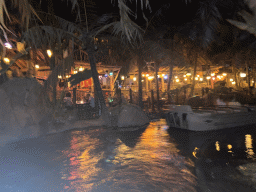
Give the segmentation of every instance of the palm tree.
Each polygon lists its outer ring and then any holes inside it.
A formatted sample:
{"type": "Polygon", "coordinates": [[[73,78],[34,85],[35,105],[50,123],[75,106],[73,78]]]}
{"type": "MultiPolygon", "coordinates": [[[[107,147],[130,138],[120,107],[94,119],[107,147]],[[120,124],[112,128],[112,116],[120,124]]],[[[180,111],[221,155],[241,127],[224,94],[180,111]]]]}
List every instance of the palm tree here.
{"type": "MultiPolygon", "coordinates": [[[[91,69],[95,87],[95,91],[100,101],[101,106],[102,110],[102,115],[109,126],[108,110],[106,106],[100,85],[97,72],[96,65],[95,57],[97,50],[95,43],[95,37],[101,35],[104,30],[109,29],[113,29],[113,34],[121,37],[122,42],[127,43],[133,46],[140,42],[142,38],[141,39],[140,27],[133,22],[130,18],[131,11],[124,0],[118,0],[120,20],[111,23],[104,26],[99,30],[91,23],[86,22],[86,26],[82,26],[82,22],[78,25],[72,22],[66,21],[56,16],[49,15],[53,18],[51,24],[47,17],[43,17],[47,24],[48,25],[43,25],[35,21],[29,24],[28,22],[31,17],[33,10],[31,6],[27,0],[14,0],[11,2],[22,10],[29,7],[28,12],[21,12],[24,16],[23,18],[26,23],[27,28],[23,35],[23,39],[27,44],[35,49],[46,49],[50,47],[54,50],[55,55],[57,55],[64,49],[68,49],[67,42],[71,40],[81,45],[82,49],[86,51],[88,55],[90,61],[91,69]]],[[[58,64],[54,66],[52,76],[53,84],[57,83],[56,82],[56,77],[59,72],[61,68],[58,64]]],[[[3,19],[0,20],[2,26],[2,33],[9,29],[5,27],[3,19]]],[[[79,8],[79,1],[70,1],[73,3],[73,7],[79,8]]],[[[140,1],[147,7],[149,6],[148,1],[140,1]]],[[[5,8],[5,1],[2,0],[1,6],[5,8]]],[[[8,9],[2,9],[7,15],[8,13],[8,9]]],[[[143,4],[142,8],[145,6],[143,4]]]]}

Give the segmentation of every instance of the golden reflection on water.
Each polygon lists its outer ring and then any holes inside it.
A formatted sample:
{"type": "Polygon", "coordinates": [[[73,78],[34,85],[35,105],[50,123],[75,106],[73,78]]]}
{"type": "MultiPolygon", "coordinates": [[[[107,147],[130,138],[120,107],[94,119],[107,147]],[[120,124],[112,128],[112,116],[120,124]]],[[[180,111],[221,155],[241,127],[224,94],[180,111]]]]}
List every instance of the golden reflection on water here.
{"type": "Polygon", "coordinates": [[[216,141],[215,146],[216,146],[216,150],[219,151],[220,151],[220,146],[219,141],[216,141]]]}
{"type": "MultiPolygon", "coordinates": [[[[171,191],[195,191],[196,179],[188,167],[194,165],[179,154],[175,144],[170,142],[168,132],[161,130],[162,122],[151,122],[150,124],[138,139],[133,147],[128,147],[116,133],[106,133],[106,136],[100,139],[96,137],[92,138],[90,133],[83,134],[80,132],[75,133],[72,137],[69,150],[64,152],[69,156],[69,169],[65,175],[70,175],[65,179],[70,181],[70,185],[64,187],[69,191],[119,191],[171,191]]],[[[133,133],[127,133],[126,137],[130,138],[129,135],[133,133]]]]}
{"type": "Polygon", "coordinates": [[[246,134],[248,135],[245,135],[245,144],[246,148],[247,158],[254,158],[254,154],[255,154],[253,150],[253,144],[252,146],[253,141],[252,136],[250,134],[246,134]]]}

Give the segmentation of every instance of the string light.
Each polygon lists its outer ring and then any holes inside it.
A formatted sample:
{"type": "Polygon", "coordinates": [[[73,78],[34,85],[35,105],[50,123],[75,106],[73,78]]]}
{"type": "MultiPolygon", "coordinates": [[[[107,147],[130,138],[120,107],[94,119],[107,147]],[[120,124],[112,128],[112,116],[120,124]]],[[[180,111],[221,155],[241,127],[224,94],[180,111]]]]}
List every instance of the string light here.
{"type": "Polygon", "coordinates": [[[240,75],[240,77],[246,77],[246,73],[241,72],[240,75]]]}
{"type": "Polygon", "coordinates": [[[47,53],[50,58],[52,55],[52,51],[51,50],[47,50],[47,53]]]}
{"type": "Polygon", "coordinates": [[[12,49],[12,45],[9,43],[7,42],[4,44],[7,49],[12,49]]]}
{"type": "Polygon", "coordinates": [[[4,62],[9,64],[10,63],[10,59],[6,57],[2,60],[4,60],[4,62]]]}

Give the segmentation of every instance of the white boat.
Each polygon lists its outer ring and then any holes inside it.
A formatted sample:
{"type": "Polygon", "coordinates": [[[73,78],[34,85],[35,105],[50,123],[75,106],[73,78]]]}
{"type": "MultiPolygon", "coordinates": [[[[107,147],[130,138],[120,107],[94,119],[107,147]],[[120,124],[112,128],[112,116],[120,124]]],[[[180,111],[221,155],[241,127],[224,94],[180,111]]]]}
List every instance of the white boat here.
{"type": "Polygon", "coordinates": [[[166,120],[169,127],[184,129],[194,131],[208,131],[228,128],[237,127],[248,125],[252,125],[256,124],[256,107],[242,106],[219,106],[208,108],[201,108],[193,109],[188,105],[170,105],[170,109],[166,115],[166,120]]]}

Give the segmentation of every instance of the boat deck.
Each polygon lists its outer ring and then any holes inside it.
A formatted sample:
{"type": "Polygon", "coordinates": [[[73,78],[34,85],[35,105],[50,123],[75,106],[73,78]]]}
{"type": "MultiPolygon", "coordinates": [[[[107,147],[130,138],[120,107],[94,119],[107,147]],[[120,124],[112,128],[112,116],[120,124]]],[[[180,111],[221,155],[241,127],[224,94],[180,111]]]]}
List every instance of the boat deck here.
{"type": "Polygon", "coordinates": [[[213,107],[204,107],[196,108],[192,108],[192,111],[195,113],[203,114],[207,113],[205,114],[210,114],[231,113],[244,112],[248,112],[249,110],[249,108],[245,106],[217,106],[213,107]]]}

